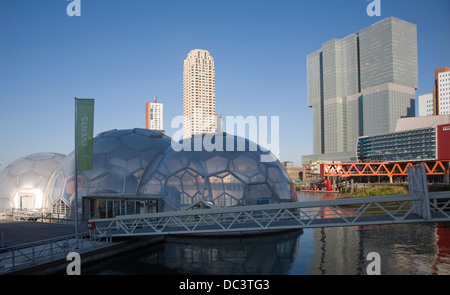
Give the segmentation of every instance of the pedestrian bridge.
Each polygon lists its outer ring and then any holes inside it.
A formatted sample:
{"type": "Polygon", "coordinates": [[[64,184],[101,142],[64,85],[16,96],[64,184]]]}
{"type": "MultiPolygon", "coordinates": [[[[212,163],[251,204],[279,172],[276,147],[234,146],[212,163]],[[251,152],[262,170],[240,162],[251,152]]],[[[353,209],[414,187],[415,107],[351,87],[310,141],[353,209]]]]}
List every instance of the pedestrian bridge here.
{"type": "Polygon", "coordinates": [[[419,165],[410,167],[409,180],[409,195],[398,195],[356,198],[345,198],[321,201],[295,202],[263,205],[200,209],[192,210],[154,213],[138,215],[125,215],[107,219],[89,219],[89,225],[96,227],[90,232],[97,237],[114,237],[181,234],[244,234],[252,232],[262,232],[320,227],[354,226],[426,222],[441,222],[450,221],[450,192],[441,192],[429,193],[426,180],[426,172],[425,167],[419,165]]]}

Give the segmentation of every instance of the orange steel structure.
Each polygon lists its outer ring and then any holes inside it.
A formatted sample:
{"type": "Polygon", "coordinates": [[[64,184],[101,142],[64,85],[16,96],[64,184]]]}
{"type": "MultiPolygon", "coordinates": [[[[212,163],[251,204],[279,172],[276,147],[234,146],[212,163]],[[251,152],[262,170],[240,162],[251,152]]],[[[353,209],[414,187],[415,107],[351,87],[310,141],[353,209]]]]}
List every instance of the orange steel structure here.
{"type": "Polygon", "coordinates": [[[320,173],[322,177],[340,176],[341,177],[364,176],[385,176],[389,177],[396,176],[407,176],[407,168],[418,163],[424,163],[427,170],[427,175],[444,175],[449,173],[448,168],[448,163],[450,160],[431,160],[433,161],[401,162],[365,163],[328,163],[320,164],[320,173]]]}

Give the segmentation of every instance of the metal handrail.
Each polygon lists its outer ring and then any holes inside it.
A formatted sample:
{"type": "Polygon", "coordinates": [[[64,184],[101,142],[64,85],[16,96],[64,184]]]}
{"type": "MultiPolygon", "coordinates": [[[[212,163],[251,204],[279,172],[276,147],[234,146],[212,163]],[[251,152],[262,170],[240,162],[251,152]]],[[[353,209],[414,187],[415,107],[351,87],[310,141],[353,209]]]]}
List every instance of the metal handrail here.
{"type": "Polygon", "coordinates": [[[276,229],[303,228],[331,226],[361,225],[365,224],[388,223],[411,221],[411,217],[423,221],[423,218],[414,213],[417,205],[422,203],[422,198],[408,195],[400,195],[396,196],[388,196],[341,199],[322,201],[298,202],[265,205],[243,206],[209,209],[201,209],[189,211],[166,212],[123,216],[107,219],[94,219],[89,221],[95,223],[99,234],[105,231],[110,231],[115,236],[149,235],[217,232],[227,232],[276,229]],[[379,218],[375,221],[366,219],[369,215],[372,219],[373,215],[383,215],[385,220],[379,218]],[[392,202],[399,202],[393,206],[392,202]]]}
{"type": "Polygon", "coordinates": [[[41,263],[64,257],[69,253],[73,251],[80,252],[87,250],[96,248],[111,243],[111,238],[106,235],[103,239],[94,235],[93,236],[90,231],[78,234],[78,238],[76,235],[69,235],[56,238],[43,240],[35,242],[27,243],[0,249],[0,273],[5,273],[14,270],[27,267],[41,263]]]}
{"type": "Polygon", "coordinates": [[[152,213],[146,214],[124,215],[106,219],[92,219],[88,221],[96,224],[96,234],[108,233],[115,236],[152,235],[202,233],[209,233],[264,230],[273,229],[306,228],[330,226],[349,226],[414,222],[450,221],[450,194],[430,193],[428,197],[424,198],[423,194],[411,194],[371,197],[338,199],[321,201],[295,202],[264,205],[244,206],[152,213]],[[429,210],[423,211],[423,207],[429,210]]]}

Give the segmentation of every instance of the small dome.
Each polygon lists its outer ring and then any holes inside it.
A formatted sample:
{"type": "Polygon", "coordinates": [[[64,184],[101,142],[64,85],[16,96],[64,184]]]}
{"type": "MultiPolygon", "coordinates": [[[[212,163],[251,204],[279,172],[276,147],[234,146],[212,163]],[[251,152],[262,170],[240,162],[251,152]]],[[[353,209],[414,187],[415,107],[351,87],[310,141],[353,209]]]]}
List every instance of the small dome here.
{"type": "Polygon", "coordinates": [[[13,208],[32,209],[40,209],[48,207],[47,190],[47,185],[59,163],[64,159],[65,155],[54,153],[49,153],[36,153],[19,159],[15,161],[3,170],[0,174],[0,212],[4,212],[7,209],[13,208]]]}
{"type": "Polygon", "coordinates": [[[240,137],[219,133],[215,133],[183,140],[170,146],[164,155],[160,155],[150,166],[144,174],[140,187],[140,193],[162,195],[164,211],[177,210],[184,210],[201,202],[217,207],[264,204],[286,202],[296,200],[296,194],[292,183],[283,167],[271,152],[248,140],[240,137]]]}

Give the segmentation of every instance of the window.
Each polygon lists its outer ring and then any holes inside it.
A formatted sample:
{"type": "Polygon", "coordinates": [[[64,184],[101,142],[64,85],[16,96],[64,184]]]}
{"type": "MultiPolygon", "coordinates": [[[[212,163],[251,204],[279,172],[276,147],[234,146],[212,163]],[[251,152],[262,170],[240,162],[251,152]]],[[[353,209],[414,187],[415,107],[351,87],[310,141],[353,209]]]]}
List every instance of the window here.
{"type": "Polygon", "coordinates": [[[60,198],[53,204],[52,209],[52,213],[55,214],[69,215],[70,213],[70,208],[68,204],[62,199],[60,198]]]}

